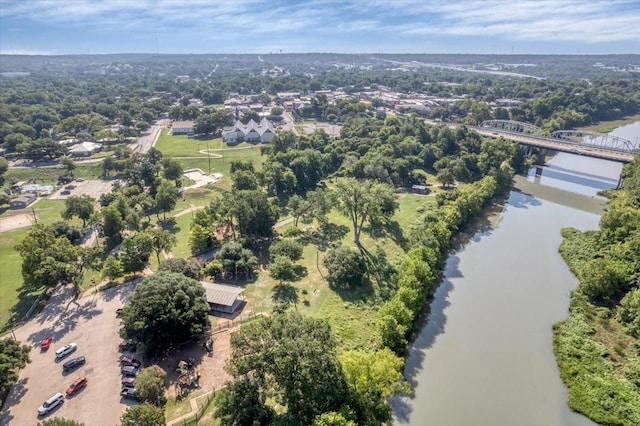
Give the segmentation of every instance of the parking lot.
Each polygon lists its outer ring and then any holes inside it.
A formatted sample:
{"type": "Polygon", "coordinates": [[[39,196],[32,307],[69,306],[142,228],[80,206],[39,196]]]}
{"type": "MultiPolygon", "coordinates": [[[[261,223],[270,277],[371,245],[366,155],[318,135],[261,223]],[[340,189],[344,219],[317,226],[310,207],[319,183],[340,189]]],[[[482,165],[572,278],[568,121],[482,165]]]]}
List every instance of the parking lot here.
{"type": "Polygon", "coordinates": [[[82,182],[75,181],[71,182],[52,194],[49,198],[52,199],[65,199],[72,195],[78,196],[87,195],[97,200],[103,194],[112,192],[112,186],[115,180],[91,180],[89,181],[80,181],[82,182]]]}
{"type": "Polygon", "coordinates": [[[65,402],[45,418],[62,417],[82,422],[87,425],[112,426],[119,423],[119,418],[128,406],[136,403],[129,400],[121,400],[119,393],[121,379],[118,361],[119,353],[118,349],[120,321],[116,316],[116,309],[120,307],[133,289],[133,284],[126,284],[95,294],[89,290],[80,300],[72,301],[72,287],[59,289],[51,298],[41,313],[23,326],[15,330],[16,339],[33,347],[30,356],[31,361],[20,373],[18,382],[11,390],[0,417],[0,425],[33,425],[38,422],[37,409],[49,397],[57,392],[64,393],[68,386],[78,377],[87,376],[88,385],[70,398],[65,397],[65,402]],[[62,373],[62,363],[77,356],[86,356],[86,364],[67,374],[62,373]],[[57,348],[74,341],[78,347],[76,352],[57,362],[54,353],[57,348]],[[53,336],[53,341],[49,350],[41,353],[39,346],[40,341],[47,336],[53,336]]]}

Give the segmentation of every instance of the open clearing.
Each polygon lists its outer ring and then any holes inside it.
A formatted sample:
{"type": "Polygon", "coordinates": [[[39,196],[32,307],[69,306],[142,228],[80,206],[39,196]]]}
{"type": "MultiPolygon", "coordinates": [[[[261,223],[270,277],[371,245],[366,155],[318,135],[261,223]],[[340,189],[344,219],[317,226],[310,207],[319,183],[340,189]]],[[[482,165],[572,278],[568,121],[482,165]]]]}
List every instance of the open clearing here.
{"type": "Polygon", "coordinates": [[[24,227],[30,226],[35,223],[33,215],[28,213],[19,213],[9,216],[4,216],[0,218],[0,232],[5,232],[13,230],[24,227]]]}

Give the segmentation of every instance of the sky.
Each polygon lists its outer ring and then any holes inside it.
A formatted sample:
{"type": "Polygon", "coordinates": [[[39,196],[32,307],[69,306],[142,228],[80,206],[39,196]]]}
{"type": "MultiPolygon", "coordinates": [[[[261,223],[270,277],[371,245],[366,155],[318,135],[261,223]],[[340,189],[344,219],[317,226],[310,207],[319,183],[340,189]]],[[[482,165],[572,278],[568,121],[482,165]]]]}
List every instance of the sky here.
{"type": "Polygon", "coordinates": [[[640,0],[302,0],[0,0],[0,54],[17,54],[198,53],[398,53],[562,54],[609,54],[640,53],[640,0]]]}

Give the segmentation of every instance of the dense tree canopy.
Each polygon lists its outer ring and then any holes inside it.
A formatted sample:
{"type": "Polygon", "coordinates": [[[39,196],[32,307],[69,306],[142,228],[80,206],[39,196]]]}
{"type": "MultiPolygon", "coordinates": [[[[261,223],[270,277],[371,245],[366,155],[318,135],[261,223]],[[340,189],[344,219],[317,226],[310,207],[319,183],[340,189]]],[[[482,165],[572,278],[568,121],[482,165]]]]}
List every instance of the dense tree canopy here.
{"type": "Polygon", "coordinates": [[[10,338],[5,338],[0,341],[0,398],[4,398],[9,389],[17,382],[19,369],[24,368],[27,362],[30,362],[29,357],[30,347],[26,345],[22,345],[18,342],[10,338]]]}
{"type": "Polygon", "coordinates": [[[131,425],[142,426],[165,426],[164,410],[151,404],[143,404],[141,405],[135,405],[128,407],[120,418],[121,426],[127,426],[131,425]]]}
{"type": "Polygon", "coordinates": [[[203,286],[198,282],[181,274],[170,272],[160,272],[152,276],[144,279],[136,288],[123,308],[123,335],[142,344],[147,353],[156,355],[175,348],[180,343],[201,338],[208,323],[209,306],[205,299],[203,286]]]}
{"type": "Polygon", "coordinates": [[[316,416],[328,411],[338,411],[346,399],[346,382],[336,354],[335,343],[327,323],[292,313],[275,315],[246,325],[231,336],[232,354],[226,367],[234,380],[224,392],[225,396],[219,405],[215,415],[225,424],[246,424],[250,420],[268,419],[277,415],[267,404],[267,398],[272,397],[279,404],[286,408],[285,418],[304,424],[311,424],[316,416]]]}

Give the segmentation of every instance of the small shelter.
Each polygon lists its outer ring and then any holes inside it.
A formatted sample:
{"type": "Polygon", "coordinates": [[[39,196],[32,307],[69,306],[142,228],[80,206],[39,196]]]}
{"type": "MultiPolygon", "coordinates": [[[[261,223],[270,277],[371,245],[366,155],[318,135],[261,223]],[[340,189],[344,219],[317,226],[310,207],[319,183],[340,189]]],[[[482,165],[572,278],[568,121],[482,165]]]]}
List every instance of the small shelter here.
{"type": "Polygon", "coordinates": [[[36,195],[26,194],[18,197],[10,201],[10,209],[23,209],[30,205],[31,204],[36,200],[36,195]]]}
{"type": "Polygon", "coordinates": [[[205,291],[205,297],[210,306],[212,312],[217,312],[231,314],[235,312],[244,302],[243,294],[245,290],[241,287],[203,282],[201,283],[205,291]]]}

